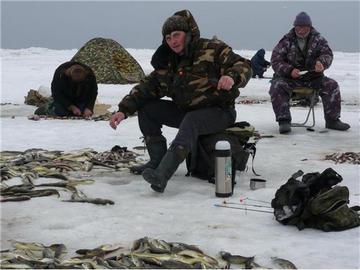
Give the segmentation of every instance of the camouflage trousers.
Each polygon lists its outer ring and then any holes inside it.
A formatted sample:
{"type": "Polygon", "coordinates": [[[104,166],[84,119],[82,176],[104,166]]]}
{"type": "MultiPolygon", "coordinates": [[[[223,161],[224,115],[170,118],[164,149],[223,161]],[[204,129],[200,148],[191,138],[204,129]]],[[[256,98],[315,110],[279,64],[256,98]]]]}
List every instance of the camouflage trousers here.
{"type": "Polygon", "coordinates": [[[269,92],[271,99],[272,104],[276,119],[276,121],[291,121],[290,106],[290,101],[293,89],[297,87],[306,87],[311,88],[317,90],[322,100],[324,112],[324,116],[326,120],[335,120],[340,118],[341,106],[341,99],[340,90],[337,82],[330,78],[323,76],[324,77],[307,82],[282,78],[277,78],[272,80],[271,85],[269,92]]]}

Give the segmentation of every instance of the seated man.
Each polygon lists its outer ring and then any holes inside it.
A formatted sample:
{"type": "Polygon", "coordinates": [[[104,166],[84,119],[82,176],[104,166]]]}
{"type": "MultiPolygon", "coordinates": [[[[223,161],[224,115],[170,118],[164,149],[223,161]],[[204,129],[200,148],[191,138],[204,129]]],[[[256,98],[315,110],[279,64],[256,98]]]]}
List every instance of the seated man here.
{"type": "Polygon", "coordinates": [[[228,45],[219,40],[200,38],[200,32],[194,18],[188,10],[183,10],[168,18],[162,28],[163,43],[154,54],[151,62],[155,70],[140,83],[133,88],[129,95],[125,96],[119,104],[119,111],[113,115],[110,121],[110,125],[114,130],[120,122],[137,110],[140,129],[144,136],[151,160],[142,166],[132,169],[138,173],[142,173],[143,178],[150,184],[152,189],[158,192],[163,192],[168,181],[192,149],[196,148],[199,136],[218,132],[225,129],[234,123],[236,118],[235,99],[239,94],[238,87],[245,87],[251,77],[251,70],[250,61],[234,53],[228,45]],[[163,125],[178,128],[178,132],[167,151],[166,140],[161,131],[163,125]],[[172,100],[160,99],[165,96],[169,96],[172,100]]]}
{"type": "Polygon", "coordinates": [[[263,49],[261,49],[256,52],[256,53],[251,59],[251,65],[253,73],[252,77],[255,78],[258,76],[258,78],[263,78],[263,75],[269,66],[270,68],[270,62],[266,61],[264,57],[265,57],[265,50],[263,49]]]}
{"type": "Polygon", "coordinates": [[[317,90],[322,100],[326,124],[326,128],[345,131],[350,128],[349,124],[344,123],[340,120],[341,102],[340,90],[336,81],[323,75],[324,70],[330,67],[333,59],[333,54],[327,42],[313,26],[308,13],[302,12],[297,15],[292,28],[289,33],[282,38],[273,50],[271,60],[272,67],[275,72],[269,92],[276,120],[279,124],[279,133],[289,133],[291,130],[291,118],[289,106],[289,102],[292,92],[295,87],[303,86],[317,90]]]}
{"type": "Polygon", "coordinates": [[[78,62],[65,62],[56,69],[51,86],[52,97],[54,101],[53,108],[55,115],[60,116],[80,116],[87,118],[92,116],[98,88],[95,76],[91,68],[78,62]]]}

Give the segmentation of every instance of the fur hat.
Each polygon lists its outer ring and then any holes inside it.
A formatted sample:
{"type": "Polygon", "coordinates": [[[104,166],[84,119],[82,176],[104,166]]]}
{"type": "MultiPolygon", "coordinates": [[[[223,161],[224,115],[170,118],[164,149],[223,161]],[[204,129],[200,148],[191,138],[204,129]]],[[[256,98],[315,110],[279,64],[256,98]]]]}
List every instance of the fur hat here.
{"type": "Polygon", "coordinates": [[[189,25],[185,17],[178,15],[173,15],[167,19],[163,25],[162,29],[162,33],[163,37],[164,37],[169,34],[170,34],[174,31],[181,31],[188,32],[190,29],[189,25]]]}
{"type": "Polygon", "coordinates": [[[307,26],[311,27],[312,26],[312,22],[310,17],[306,12],[302,12],[297,15],[293,24],[295,26],[307,26]]]}

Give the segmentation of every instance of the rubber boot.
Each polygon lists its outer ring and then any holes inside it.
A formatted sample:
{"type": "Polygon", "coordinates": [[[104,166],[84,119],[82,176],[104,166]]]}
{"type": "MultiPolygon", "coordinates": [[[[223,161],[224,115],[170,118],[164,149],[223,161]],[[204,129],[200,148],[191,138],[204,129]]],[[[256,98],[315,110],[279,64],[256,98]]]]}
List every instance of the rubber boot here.
{"type": "Polygon", "coordinates": [[[134,174],[140,175],[146,168],[150,168],[155,169],[159,164],[165,154],[167,150],[166,139],[164,136],[160,135],[161,136],[146,136],[145,138],[145,142],[150,158],[150,159],[147,163],[130,167],[130,171],[134,174]]]}
{"type": "Polygon", "coordinates": [[[279,121],[279,133],[281,134],[285,134],[291,132],[291,125],[290,121],[279,121]]]}
{"type": "Polygon", "coordinates": [[[329,129],[340,130],[340,131],[344,131],[350,128],[350,125],[346,123],[344,123],[339,119],[335,119],[337,120],[326,120],[326,124],[325,127],[329,129]]]}
{"type": "Polygon", "coordinates": [[[147,168],[143,171],[142,176],[147,182],[151,184],[152,189],[157,192],[163,193],[168,181],[175,172],[180,164],[183,162],[189,152],[187,149],[182,146],[172,146],[166,153],[159,165],[156,169],[147,168]]]}

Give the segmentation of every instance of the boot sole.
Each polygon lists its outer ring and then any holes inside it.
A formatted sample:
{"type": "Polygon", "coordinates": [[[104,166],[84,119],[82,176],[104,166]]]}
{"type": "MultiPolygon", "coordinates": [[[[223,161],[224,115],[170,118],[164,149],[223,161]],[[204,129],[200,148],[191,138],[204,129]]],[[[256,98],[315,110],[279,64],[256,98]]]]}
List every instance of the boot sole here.
{"type": "Polygon", "coordinates": [[[150,185],[151,183],[151,187],[154,191],[162,193],[164,192],[165,187],[158,183],[157,176],[152,173],[154,172],[150,170],[152,169],[145,169],[142,174],[143,177],[145,181],[147,181],[150,185]]]}
{"type": "Polygon", "coordinates": [[[291,133],[291,128],[290,130],[280,131],[279,132],[280,134],[284,134],[291,133]]]}
{"type": "Polygon", "coordinates": [[[334,127],[325,126],[325,128],[333,130],[344,131],[348,130],[350,127],[349,125],[349,127],[341,128],[342,129],[334,127]]]}
{"type": "Polygon", "coordinates": [[[165,192],[164,191],[164,188],[161,188],[157,186],[153,185],[151,185],[151,188],[155,191],[161,193],[165,192]]]}

